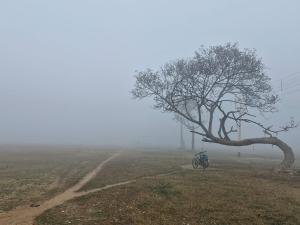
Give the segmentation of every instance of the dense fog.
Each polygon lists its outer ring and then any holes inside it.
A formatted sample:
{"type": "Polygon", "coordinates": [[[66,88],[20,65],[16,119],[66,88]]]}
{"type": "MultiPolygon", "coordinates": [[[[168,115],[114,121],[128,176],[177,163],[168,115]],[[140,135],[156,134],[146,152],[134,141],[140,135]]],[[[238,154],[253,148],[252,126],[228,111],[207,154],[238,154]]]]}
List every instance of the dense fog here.
{"type": "MultiPolygon", "coordinates": [[[[299,1],[267,0],[242,1],[238,0],[218,1],[178,0],[152,1],[124,0],[101,1],[93,0],[83,1],[65,0],[41,1],[37,0],[17,1],[0,1],[0,102],[1,106],[0,121],[0,144],[70,144],[133,147],[179,147],[179,124],[175,122],[172,114],[164,114],[153,109],[151,100],[139,101],[133,99],[130,92],[133,88],[135,71],[150,68],[157,69],[166,62],[179,58],[192,56],[201,45],[207,46],[232,42],[238,42],[241,48],[254,48],[265,64],[267,74],[271,77],[275,92],[280,95],[279,112],[264,118],[266,124],[282,125],[292,117],[300,121],[300,108],[299,104],[300,88],[300,69],[299,65],[300,53],[300,28],[299,1]]],[[[280,136],[299,152],[299,137],[300,132],[298,128],[280,136]]],[[[242,137],[263,136],[262,130],[243,127],[242,137]]],[[[186,145],[189,146],[190,134],[185,130],[186,145]]],[[[197,146],[201,147],[200,138],[197,138],[197,146]]]]}

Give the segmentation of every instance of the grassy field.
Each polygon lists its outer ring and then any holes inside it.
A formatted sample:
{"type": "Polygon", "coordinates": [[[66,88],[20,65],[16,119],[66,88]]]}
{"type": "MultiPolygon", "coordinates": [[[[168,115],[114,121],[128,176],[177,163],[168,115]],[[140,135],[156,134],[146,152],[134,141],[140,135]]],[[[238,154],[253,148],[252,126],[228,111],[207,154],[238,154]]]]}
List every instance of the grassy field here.
{"type": "Polygon", "coordinates": [[[220,225],[234,224],[247,225],[259,224],[278,225],[284,224],[295,225],[300,224],[300,176],[289,176],[272,172],[272,168],[278,161],[262,159],[256,163],[251,163],[257,156],[240,159],[232,157],[224,157],[219,154],[211,154],[211,166],[207,171],[189,169],[188,165],[182,169],[181,165],[190,162],[191,154],[174,153],[166,152],[162,153],[154,152],[127,152],[115,159],[102,170],[95,179],[86,185],[84,189],[96,188],[100,186],[130,179],[137,179],[135,182],[97,192],[71,200],[40,215],[35,221],[35,225],[55,225],[59,224],[92,225],[126,225],[196,225],[200,224],[211,225],[215,224],[220,225]],[[170,172],[174,172],[166,176],[142,177],[156,174],[170,172]]]}
{"type": "Polygon", "coordinates": [[[17,147],[13,149],[1,149],[0,154],[0,211],[7,211],[21,205],[26,205],[43,201],[63,191],[67,188],[74,184],[89,171],[95,167],[100,162],[108,157],[111,153],[105,151],[70,149],[48,149],[44,147],[38,148],[36,146],[34,150],[19,148],[17,147]]]}
{"type": "Polygon", "coordinates": [[[82,188],[82,190],[88,190],[101,187],[105,185],[112,184],[129,180],[147,176],[150,176],[162,173],[168,173],[174,171],[179,170],[181,165],[185,164],[190,163],[192,155],[185,152],[171,151],[164,151],[160,152],[154,151],[122,151],[121,156],[114,159],[107,165],[103,169],[92,181],[82,188]]]}

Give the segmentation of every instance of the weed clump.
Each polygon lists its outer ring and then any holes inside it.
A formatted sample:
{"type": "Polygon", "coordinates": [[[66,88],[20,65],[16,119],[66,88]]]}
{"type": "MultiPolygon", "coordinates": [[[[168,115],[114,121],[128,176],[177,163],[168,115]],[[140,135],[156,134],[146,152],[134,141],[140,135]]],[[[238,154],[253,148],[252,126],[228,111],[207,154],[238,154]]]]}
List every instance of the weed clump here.
{"type": "Polygon", "coordinates": [[[179,192],[175,190],[173,186],[169,183],[164,181],[159,181],[158,183],[152,186],[150,186],[151,191],[156,194],[162,196],[167,197],[171,197],[177,195],[179,192]]]}

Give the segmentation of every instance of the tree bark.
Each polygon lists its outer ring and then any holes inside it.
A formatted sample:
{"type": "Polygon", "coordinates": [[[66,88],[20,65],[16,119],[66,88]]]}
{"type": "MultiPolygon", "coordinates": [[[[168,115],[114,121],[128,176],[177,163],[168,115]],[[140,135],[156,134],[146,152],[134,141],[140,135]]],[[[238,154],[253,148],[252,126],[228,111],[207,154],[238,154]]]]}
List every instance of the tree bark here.
{"type": "Polygon", "coordinates": [[[281,164],[284,170],[285,169],[291,169],[295,160],[295,158],[294,153],[291,147],[281,140],[276,137],[255,138],[244,139],[239,141],[230,140],[222,139],[214,137],[208,137],[212,139],[212,141],[208,140],[204,140],[204,141],[218,143],[223,145],[232,146],[246,146],[254,144],[269,144],[274,145],[280,148],[284,154],[284,158],[281,164]]]}

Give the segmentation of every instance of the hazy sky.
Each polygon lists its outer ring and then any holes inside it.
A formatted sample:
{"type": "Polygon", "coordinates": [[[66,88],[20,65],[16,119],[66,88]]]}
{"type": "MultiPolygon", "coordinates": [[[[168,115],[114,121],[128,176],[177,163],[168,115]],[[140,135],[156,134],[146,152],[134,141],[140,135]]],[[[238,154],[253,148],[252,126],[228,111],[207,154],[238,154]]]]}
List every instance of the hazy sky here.
{"type": "MultiPolygon", "coordinates": [[[[288,75],[300,71],[300,2],[296,0],[254,0],[250,1],[236,0],[213,1],[189,0],[154,0],[150,1],[142,0],[80,0],[43,0],[0,0],[0,143],[98,144],[103,145],[151,145],[178,146],[179,128],[171,116],[152,109],[151,101],[139,101],[132,100],[130,93],[134,83],[134,71],[149,68],[157,68],[167,61],[181,57],[191,56],[202,44],[207,46],[229,42],[239,42],[241,47],[255,48],[266,64],[268,74],[274,78],[274,83],[277,88],[282,78],[290,90],[285,94],[280,106],[282,110],[272,119],[267,122],[288,120],[291,115],[300,120],[299,92],[297,85],[300,81],[300,74],[288,75]]],[[[299,143],[300,128],[282,137],[296,147],[299,143]]]]}

